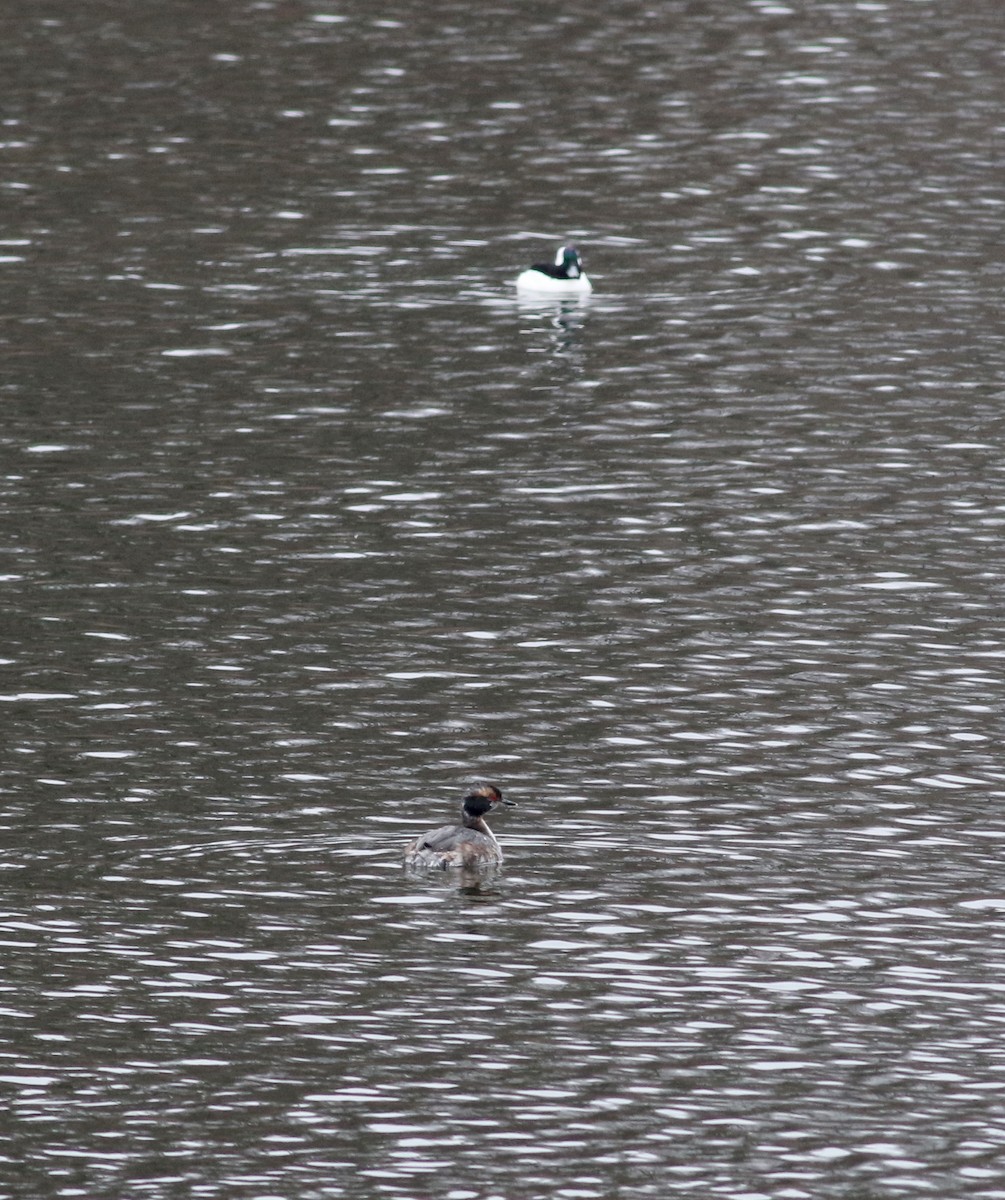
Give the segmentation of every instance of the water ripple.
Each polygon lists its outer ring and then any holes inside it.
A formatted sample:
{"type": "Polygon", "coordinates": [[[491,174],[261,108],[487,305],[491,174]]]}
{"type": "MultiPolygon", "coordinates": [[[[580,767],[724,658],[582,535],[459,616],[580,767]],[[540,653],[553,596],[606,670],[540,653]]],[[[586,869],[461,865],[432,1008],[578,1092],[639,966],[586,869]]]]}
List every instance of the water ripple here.
{"type": "Polygon", "coordinates": [[[597,12],[579,2],[539,13],[443,3],[330,13],[263,4],[165,19],[100,0],[87,11],[6,20],[5,338],[5,673],[0,938],[6,949],[0,1067],[12,1127],[0,1192],[97,1196],[664,1197],[1000,1196],[1002,970],[999,722],[1001,450],[999,31],[986,8],[914,3],[908,28],[890,4],[833,1],[813,15],[776,0],[597,12]],[[406,876],[399,863],[406,839],[446,820],[471,777],[498,779],[520,806],[497,821],[507,867],[485,879],[406,876]],[[581,243],[596,290],[588,305],[519,304],[511,280],[568,236],[581,243]]]}

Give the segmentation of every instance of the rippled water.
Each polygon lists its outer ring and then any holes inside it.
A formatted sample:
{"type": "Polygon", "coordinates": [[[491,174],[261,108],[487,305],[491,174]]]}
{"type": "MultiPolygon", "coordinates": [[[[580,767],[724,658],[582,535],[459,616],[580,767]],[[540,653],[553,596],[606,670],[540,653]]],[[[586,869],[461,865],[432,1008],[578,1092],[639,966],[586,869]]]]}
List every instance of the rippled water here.
{"type": "Polygon", "coordinates": [[[327,7],[290,1],[154,6],[99,0],[86,5],[12,4],[0,16],[6,105],[0,119],[3,607],[0,1073],[8,1114],[0,1193],[25,1196],[158,1197],[639,1198],[1005,1197],[1002,680],[1004,552],[1000,6],[905,0],[464,6],[450,0],[327,7]],[[507,867],[477,887],[403,874],[400,847],[418,830],[444,823],[471,777],[494,779],[520,805],[496,820],[507,867]],[[517,306],[511,279],[575,236],[597,292],[586,306],[517,306]]]}

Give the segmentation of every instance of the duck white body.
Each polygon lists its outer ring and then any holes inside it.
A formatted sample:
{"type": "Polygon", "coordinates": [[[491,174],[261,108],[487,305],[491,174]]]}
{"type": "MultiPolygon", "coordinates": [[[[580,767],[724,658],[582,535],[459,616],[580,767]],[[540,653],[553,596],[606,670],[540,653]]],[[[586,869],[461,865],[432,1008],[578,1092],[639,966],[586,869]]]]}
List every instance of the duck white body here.
{"type": "Polygon", "coordinates": [[[535,264],[517,276],[516,285],[518,292],[558,298],[580,298],[590,295],[593,289],[589,279],[582,270],[582,261],[577,249],[570,244],[559,248],[553,264],[535,264]]]}

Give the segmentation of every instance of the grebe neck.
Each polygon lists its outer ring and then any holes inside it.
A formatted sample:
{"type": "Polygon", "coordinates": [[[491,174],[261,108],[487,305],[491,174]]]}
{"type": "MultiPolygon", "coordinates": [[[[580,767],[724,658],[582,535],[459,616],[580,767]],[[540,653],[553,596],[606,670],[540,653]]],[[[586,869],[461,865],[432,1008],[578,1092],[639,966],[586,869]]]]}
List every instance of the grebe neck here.
{"type": "Polygon", "coordinates": [[[478,831],[488,836],[494,842],[496,840],[490,828],[482,816],[463,812],[462,817],[464,827],[478,831]]]}

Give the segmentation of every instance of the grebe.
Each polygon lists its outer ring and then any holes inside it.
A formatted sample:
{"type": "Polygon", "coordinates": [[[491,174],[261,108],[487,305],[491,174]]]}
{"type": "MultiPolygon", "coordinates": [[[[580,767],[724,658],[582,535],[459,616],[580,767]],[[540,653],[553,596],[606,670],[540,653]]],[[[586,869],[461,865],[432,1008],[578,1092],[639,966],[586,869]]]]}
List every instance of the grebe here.
{"type": "Polygon", "coordinates": [[[520,274],[516,281],[517,291],[532,292],[551,295],[559,298],[587,297],[592,291],[592,285],[582,269],[582,260],[576,247],[570,244],[559,249],[553,264],[535,264],[520,274]]]}
{"type": "Polygon", "coordinates": [[[415,838],[405,849],[404,860],[407,867],[425,869],[438,869],[461,868],[467,870],[499,865],[503,858],[502,850],[484,818],[499,805],[514,807],[516,802],[505,798],[495,785],[480,785],[472,790],[463,800],[461,811],[462,824],[458,826],[445,826],[415,838]]]}

